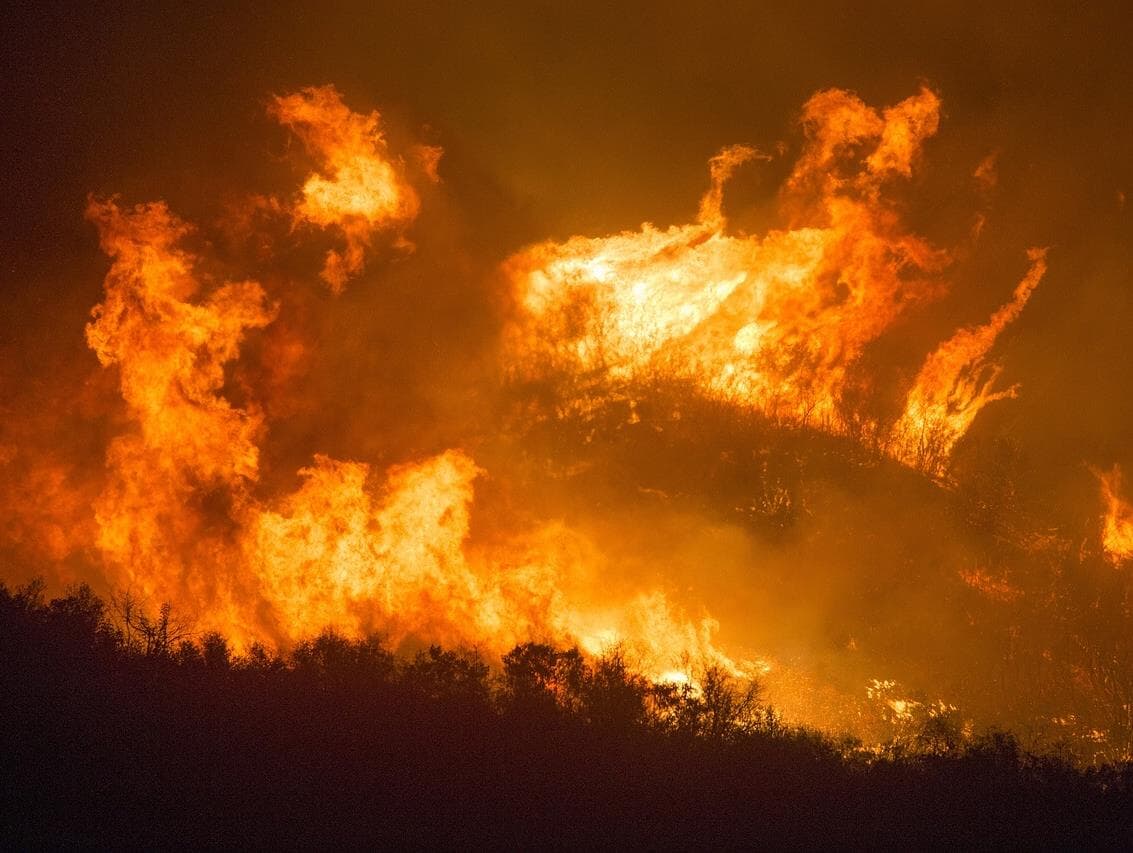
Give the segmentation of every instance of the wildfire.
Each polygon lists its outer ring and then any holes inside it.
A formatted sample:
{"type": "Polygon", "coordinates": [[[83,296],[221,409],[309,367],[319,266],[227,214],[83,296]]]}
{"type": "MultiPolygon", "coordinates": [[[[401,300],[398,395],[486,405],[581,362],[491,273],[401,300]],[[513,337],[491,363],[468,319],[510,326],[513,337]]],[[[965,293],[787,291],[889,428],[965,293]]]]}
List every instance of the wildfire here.
{"type": "Polygon", "coordinates": [[[117,366],[120,387],[135,429],[112,440],[107,453],[107,484],[95,504],[96,543],[110,574],[118,583],[143,595],[177,595],[179,605],[194,599],[207,608],[234,608],[235,578],[216,557],[226,510],[235,511],[248,500],[248,486],[258,477],[258,441],[263,425],[257,410],[234,408],[221,394],[225,364],[235,358],[245,331],[266,325],[273,318],[262,288],[254,282],[228,283],[214,289],[204,300],[192,301],[203,288],[193,269],[197,258],[177,245],[191,230],[160,202],[123,210],[113,201],[91,200],[86,214],[98,226],[103,249],[113,260],[105,281],[106,300],[94,309],[86,338],[104,366],[117,366]]]}
{"type": "MultiPolygon", "coordinates": [[[[335,293],[342,291],[348,281],[363,270],[365,253],[374,235],[382,230],[400,230],[417,216],[420,201],[407,176],[404,162],[390,156],[382,131],[379,112],[361,114],[351,111],[333,86],[309,87],[297,93],[275,98],[270,109],[280,123],[292,129],[319,162],[320,171],[309,176],[302,187],[300,198],[292,210],[296,223],[308,223],[324,228],[333,227],[341,231],[345,240],[345,251],[330,250],[320,275],[335,293]]],[[[441,154],[440,148],[422,147],[422,168],[431,179],[436,181],[436,166],[441,154]]]]}
{"type": "MultiPolygon", "coordinates": [[[[256,281],[214,284],[197,273],[200,259],[182,246],[192,229],[160,202],[123,210],[115,200],[91,200],[88,212],[113,263],[105,281],[106,299],[95,308],[86,338],[104,366],[115,366],[133,428],[112,441],[107,456],[107,483],[96,503],[97,546],[110,582],[143,597],[165,598],[205,629],[219,629],[239,645],[267,637],[287,646],[329,626],[354,637],[377,630],[396,645],[406,640],[474,646],[498,654],[531,639],[578,645],[594,655],[618,644],[647,673],[662,674],[685,661],[721,663],[736,673],[744,670],[714,647],[715,621],[686,621],[658,589],[615,603],[582,582],[602,561],[582,537],[558,525],[500,535],[490,545],[474,546],[469,535],[478,465],[461,449],[391,469],[379,487],[367,464],[317,456],[296,492],[265,502],[254,495],[266,419],[254,402],[237,408],[223,394],[226,365],[237,359],[245,335],[272,322],[275,312],[256,281]]],[[[327,259],[331,285],[340,286],[372,228],[404,219],[417,209],[416,195],[397,181],[394,166],[380,157],[377,115],[360,116],[345,109],[334,90],[325,87],[278,99],[274,108],[284,122],[299,127],[312,149],[325,154],[335,180],[309,178],[296,215],[343,228],[348,244],[346,259],[327,259]]]]}
{"type": "Polygon", "coordinates": [[[1011,584],[1006,580],[980,568],[960,570],[959,576],[966,585],[992,600],[1008,603],[1018,600],[1022,595],[1022,591],[1011,584]]]}
{"type": "MultiPolygon", "coordinates": [[[[744,145],[725,149],[710,161],[711,182],[695,222],[662,230],[646,222],[639,230],[598,238],[582,237],[531,246],[505,264],[518,312],[509,332],[508,351],[520,379],[554,375],[594,377],[599,391],[614,382],[656,373],[692,381],[705,393],[806,424],[839,430],[851,412],[846,399],[851,370],[865,350],[913,306],[935,299],[946,288],[942,276],[953,256],[906,229],[889,197],[896,183],[914,174],[925,140],[937,130],[940,103],[935,93],[926,89],[881,113],[846,91],[830,90],[813,96],[803,109],[804,148],[781,194],[780,207],[789,227],[757,235],[730,234],[722,207],[723,185],[741,163],[766,156],[744,145]]],[[[907,447],[913,435],[934,429],[945,456],[985,404],[1014,392],[992,390],[998,372],[983,361],[999,333],[1020,311],[1045,270],[1042,252],[1035,251],[1031,269],[1011,301],[984,326],[960,332],[929,357],[909,394],[905,413],[890,431],[894,456],[913,465],[919,461],[907,447]]]]}
{"type": "Polygon", "coordinates": [[[1121,496],[1122,482],[1122,473],[1119,466],[1114,466],[1108,473],[1098,473],[1105,507],[1102,535],[1103,548],[1112,561],[1116,563],[1133,558],[1133,506],[1121,496]]]}
{"type": "Polygon", "coordinates": [[[990,402],[1016,396],[1018,385],[999,390],[994,387],[1002,369],[987,361],[986,356],[1005,327],[1018,316],[1046,271],[1046,249],[1031,249],[1028,254],[1032,266],[1016,288],[1012,300],[997,311],[986,324],[960,330],[933,352],[925,362],[908,396],[905,411],[893,429],[897,439],[896,456],[910,465],[933,472],[941,471],[957,441],[966,433],[980,410],[990,402]]]}
{"type": "MultiPolygon", "coordinates": [[[[188,248],[194,229],[159,202],[128,207],[114,199],[91,198],[86,211],[110,260],[103,297],[86,329],[87,343],[118,384],[127,420],[106,447],[105,470],[95,486],[52,502],[55,514],[36,532],[28,512],[7,514],[6,530],[58,557],[83,548],[96,560],[106,586],[172,605],[204,630],[220,630],[238,647],[261,639],[286,647],[329,626],[352,637],[377,632],[405,649],[424,642],[474,646],[494,656],[528,640],[575,646],[594,656],[617,645],[644,674],[680,682],[705,661],[739,674],[769,674],[772,665],[729,657],[717,646],[718,623],[709,616],[690,617],[653,584],[613,591],[610,561],[591,540],[558,521],[476,531],[477,485],[485,474],[467,445],[377,471],[363,461],[317,455],[299,471],[300,483],[289,493],[273,492],[261,477],[261,448],[281,409],[265,409],[307,354],[308,343],[282,335],[264,345],[275,357],[258,389],[240,367],[246,339],[280,330],[279,309],[260,282],[214,280],[210,260],[188,248]]],[[[575,402],[614,398],[623,384],[654,373],[692,383],[701,393],[835,432],[851,420],[865,421],[896,459],[936,473],[984,405],[1015,392],[994,388],[1000,371],[987,361],[996,338],[1018,315],[1046,270],[1041,249],[1011,300],[982,325],[960,330],[927,357],[894,423],[880,424],[847,402],[864,352],[911,310],[943,295],[955,252],[935,246],[906,227],[893,194],[919,168],[924,144],[938,129],[940,99],[924,89],[893,107],[878,111],[846,91],[821,91],[802,108],[803,149],[779,196],[782,226],[757,235],[732,233],[724,208],[724,187],[740,167],[771,158],[750,146],[726,147],[709,161],[710,182],[693,223],[531,245],[503,265],[516,310],[504,329],[503,368],[518,378],[568,377],[585,386],[575,402]]],[[[436,180],[440,148],[418,147],[401,156],[389,150],[378,112],[354,113],[328,85],[272,99],[269,112],[301,140],[315,168],[293,194],[256,198],[247,210],[287,215],[300,240],[317,227],[341,242],[326,255],[320,278],[336,293],[362,271],[380,234],[399,243],[421,208],[420,179],[436,180]]],[[[38,491],[67,492],[68,469],[44,463],[25,479],[38,491]]],[[[11,471],[25,464],[21,449],[0,446],[0,465],[11,471]]],[[[1111,526],[1133,554],[1133,525],[1124,513],[1111,526]]],[[[975,575],[965,582],[991,590],[975,575]]]]}

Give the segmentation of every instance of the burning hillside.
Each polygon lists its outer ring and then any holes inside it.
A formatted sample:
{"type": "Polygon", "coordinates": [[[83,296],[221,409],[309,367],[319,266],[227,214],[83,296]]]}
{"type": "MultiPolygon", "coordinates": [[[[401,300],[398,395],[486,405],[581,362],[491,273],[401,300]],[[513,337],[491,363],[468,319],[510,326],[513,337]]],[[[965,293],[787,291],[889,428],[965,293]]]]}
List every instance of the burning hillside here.
{"type": "MultiPolygon", "coordinates": [[[[1015,396],[1021,383],[996,361],[996,346],[1047,274],[1047,250],[1016,246],[1017,267],[985,285],[999,307],[930,336],[913,331],[947,301],[987,219],[979,209],[949,246],[918,230],[915,198],[941,123],[941,97],[929,87],[881,109],[846,90],[823,89],[804,102],[795,129],[796,148],[725,147],[708,161],[708,186],[692,222],[518,245],[483,266],[430,236],[429,203],[448,192],[442,148],[388,131],[379,112],[356,108],[329,84],[270,98],[267,109],[295,181],[290,187],[234,187],[200,223],[187,222],[165,202],[92,195],[85,210],[110,265],[85,334],[100,366],[85,380],[88,414],[73,415],[95,436],[76,450],[50,447],[65,417],[9,411],[0,462],[7,469],[5,549],[60,581],[86,579],[103,591],[171,605],[200,631],[219,631],[241,649],[261,640],[285,650],[329,627],[352,639],[378,632],[403,651],[431,643],[473,647],[495,657],[528,640],[599,654],[617,647],[650,679],[679,681],[706,664],[768,681],[772,697],[793,719],[883,738],[919,715],[1048,720],[1070,702],[1074,738],[1129,737],[1119,715],[1100,733],[1090,714],[1121,701],[1097,673],[1068,659],[1047,666],[1049,606],[1068,540],[997,514],[1013,481],[986,464],[974,476],[964,439],[988,404],[1015,396]],[[390,275],[414,281],[405,314],[435,298],[434,279],[447,278],[491,307],[473,393],[455,387],[468,366],[450,353],[429,392],[453,401],[478,397],[440,429],[429,412],[394,406],[362,416],[350,401],[365,391],[349,374],[318,383],[350,349],[311,316],[335,313],[359,289],[381,288],[390,275]],[[758,230],[737,228],[728,213],[728,190],[754,169],[777,166],[785,177],[758,230]],[[393,429],[445,438],[421,440],[414,450],[344,446],[349,435],[393,429]],[[1018,707],[1007,709],[990,673],[1010,670],[1018,707]],[[1071,700],[1049,685],[1070,671],[1080,680],[1071,700]]],[[[462,321],[454,312],[448,329],[384,320],[383,347],[443,352],[462,321]]],[[[1116,473],[1103,480],[1108,507],[1103,550],[1113,562],[1129,558],[1129,521],[1116,473]]],[[[967,164],[973,196],[995,182],[990,159],[967,164]]]]}
{"type": "Polygon", "coordinates": [[[662,231],[647,223],[639,232],[534,246],[507,262],[522,312],[508,356],[509,367],[522,375],[536,369],[596,377],[595,394],[615,381],[651,373],[687,379],[705,393],[791,421],[836,431],[854,427],[888,447],[897,458],[934,473],[942,472],[952,449],[985,404],[1012,392],[992,390],[999,371],[983,361],[999,333],[1020,311],[1045,271],[1043,250],[1031,251],[1032,267],[1012,299],[987,325],[957,333],[927,357],[896,423],[881,423],[847,393],[852,383],[872,380],[855,370],[865,349],[910,312],[947,292],[946,272],[958,252],[938,248],[908,230],[888,193],[894,182],[912,177],[926,139],[937,131],[940,105],[938,96],[927,89],[885,111],[875,110],[850,93],[833,89],[813,96],[803,108],[804,147],[779,196],[785,227],[754,235],[730,235],[723,209],[725,182],[744,162],[768,157],[741,145],[723,150],[710,161],[711,187],[700,202],[697,222],[662,231]]]}

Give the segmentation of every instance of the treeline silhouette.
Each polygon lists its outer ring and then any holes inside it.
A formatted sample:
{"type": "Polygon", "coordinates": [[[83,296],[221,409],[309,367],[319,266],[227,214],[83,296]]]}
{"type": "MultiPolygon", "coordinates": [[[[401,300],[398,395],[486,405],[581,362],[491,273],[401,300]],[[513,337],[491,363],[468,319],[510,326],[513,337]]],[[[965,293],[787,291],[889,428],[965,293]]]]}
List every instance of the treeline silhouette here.
{"type": "Polygon", "coordinates": [[[535,846],[762,847],[971,845],[977,847],[1116,847],[1133,845],[1133,766],[1077,768],[1055,757],[1028,755],[1009,733],[993,733],[963,745],[948,737],[927,738],[924,750],[880,758],[846,750],[825,737],[787,726],[760,699],[758,689],[709,666],[697,672],[698,687],[653,684],[634,672],[619,652],[591,661],[576,651],[528,642],[510,651],[495,671],[474,652],[430,647],[409,658],[395,657],[377,637],[351,641],[328,631],[282,656],[259,647],[235,656],[219,634],[191,636],[167,607],[149,615],[127,597],[110,608],[84,585],[48,602],[41,582],[12,590],[0,583],[0,834],[2,847],[360,846],[397,847],[535,846]]]}

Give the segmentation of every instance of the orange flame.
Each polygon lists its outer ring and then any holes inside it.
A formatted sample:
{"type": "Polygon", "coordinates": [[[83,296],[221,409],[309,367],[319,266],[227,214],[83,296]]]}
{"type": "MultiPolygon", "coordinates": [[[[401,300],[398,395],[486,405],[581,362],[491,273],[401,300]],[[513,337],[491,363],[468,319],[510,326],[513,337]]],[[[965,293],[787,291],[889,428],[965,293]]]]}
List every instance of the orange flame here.
{"type": "MultiPolygon", "coordinates": [[[[362,272],[366,251],[377,231],[402,229],[416,217],[421,202],[407,179],[403,162],[390,156],[381,128],[381,119],[377,110],[364,115],[350,111],[334,86],[309,87],[300,92],[275,98],[270,110],[280,123],[293,130],[320,164],[320,171],[307,177],[293,212],[294,219],[324,228],[338,228],[346,239],[344,252],[329,251],[320,277],[338,294],[350,279],[362,272]]],[[[441,149],[421,145],[417,153],[425,172],[434,179],[441,149]]]]}
{"type": "Polygon", "coordinates": [[[190,301],[202,289],[193,269],[196,259],[177,244],[191,229],[159,202],[124,211],[113,201],[91,200],[86,214],[98,226],[103,250],[114,259],[105,282],[106,300],[94,309],[86,338],[103,365],[118,367],[121,391],[137,430],[113,439],[107,454],[108,483],[95,505],[98,547],[112,572],[126,585],[148,596],[179,589],[219,606],[231,596],[221,563],[214,578],[189,567],[206,560],[223,533],[210,533],[224,513],[223,504],[247,501],[247,486],[258,477],[258,438],[263,426],[257,411],[236,409],[221,394],[225,364],[234,359],[246,330],[264,326],[273,318],[260,285],[253,282],[228,283],[214,290],[204,301],[190,301]]]}
{"type": "MultiPolygon", "coordinates": [[[[759,235],[729,235],[722,207],[722,186],[739,164],[763,155],[744,145],[726,149],[710,161],[711,187],[701,201],[697,222],[661,230],[650,224],[617,235],[537,244],[512,257],[503,267],[516,296],[517,314],[508,332],[508,351],[518,376],[529,379],[547,375],[594,376],[600,388],[653,373],[689,380],[704,392],[773,414],[837,429],[845,417],[848,373],[867,345],[891,328],[910,306],[938,296],[951,255],[904,229],[887,195],[896,180],[912,176],[925,140],[938,129],[939,98],[926,89],[881,113],[846,91],[830,90],[813,96],[803,109],[802,123],[807,142],[784,188],[780,204],[792,227],[759,235]]],[[[927,360],[895,432],[901,437],[929,418],[945,432],[946,453],[985,404],[1013,392],[993,392],[983,359],[999,332],[1018,314],[1045,269],[1041,252],[1032,253],[1032,269],[1011,302],[985,326],[962,332],[927,360]]],[[[909,462],[910,454],[899,448],[897,457],[909,462]]]]}
{"type": "Polygon", "coordinates": [[[1018,386],[994,390],[1001,368],[986,361],[986,357],[1000,334],[1020,313],[1046,271],[1046,249],[1032,249],[1027,253],[1032,265],[1016,289],[1012,300],[995,312],[986,324],[960,330],[940,346],[925,362],[907,398],[905,412],[894,427],[897,457],[915,467],[935,473],[940,473],[955,444],[965,434],[980,410],[990,402],[1016,396],[1018,386]]]}
{"type": "MultiPolygon", "coordinates": [[[[5,485],[0,494],[0,542],[13,545],[23,552],[58,564],[90,544],[93,534],[93,521],[89,518],[90,496],[85,483],[74,481],[74,467],[58,459],[54,453],[37,448],[31,453],[26,447],[0,443],[0,475],[5,485]]],[[[68,571],[63,571],[68,582],[76,579],[68,571]]]]}
{"type": "Polygon", "coordinates": [[[958,572],[960,578],[969,587],[981,593],[989,599],[1005,603],[1010,603],[1019,599],[1022,595],[1022,591],[1003,578],[977,567],[970,569],[963,569],[958,572]]]}
{"type": "Polygon", "coordinates": [[[194,258],[175,244],[191,230],[161,203],[139,206],[124,213],[114,201],[91,200],[86,214],[98,226],[103,250],[114,259],[105,283],[107,299],[93,310],[93,320],[87,327],[87,340],[103,365],[118,365],[123,396],[140,426],[142,445],[168,455],[164,467],[188,470],[205,482],[216,479],[231,483],[255,477],[259,459],[255,439],[261,425],[255,414],[235,409],[218,393],[224,383],[224,365],[235,358],[246,330],[264,326],[273,318],[261,286],[254,282],[229,283],[215,290],[203,304],[188,302],[201,288],[193,273],[194,258]]]}
{"type": "Polygon", "coordinates": [[[1120,467],[1115,465],[1108,473],[1098,473],[1105,509],[1102,534],[1103,549],[1115,564],[1133,558],[1133,506],[1120,495],[1122,487],[1122,473],[1120,467]]]}
{"type": "Polygon", "coordinates": [[[931,278],[948,262],[947,254],[901,229],[896,217],[877,200],[890,178],[908,174],[924,139],[935,130],[939,99],[928,89],[881,115],[849,93],[833,90],[815,95],[804,108],[805,148],[785,188],[782,202],[795,227],[758,236],[729,235],[721,205],[723,183],[738,164],[757,155],[753,148],[728,148],[711,160],[712,186],[701,202],[697,223],[660,230],[647,223],[638,231],[601,238],[574,237],[562,244],[544,243],[524,250],[505,265],[521,310],[510,340],[514,360],[529,374],[547,370],[594,371],[612,379],[630,378],[652,368],[694,380],[707,392],[782,414],[834,416],[849,364],[912,303],[933,297],[937,289],[931,278]]]}
{"type": "Polygon", "coordinates": [[[376,500],[366,488],[369,471],[366,465],[317,457],[315,466],[302,472],[307,481],[275,511],[256,512],[245,545],[248,565],[259,577],[263,593],[288,641],[308,636],[328,624],[353,635],[381,629],[396,644],[408,637],[476,646],[499,654],[532,637],[556,643],[576,643],[593,655],[619,643],[649,672],[659,673],[685,660],[721,662],[740,672],[711,642],[717,624],[707,619],[698,623],[682,621],[659,590],[610,607],[589,600],[581,580],[589,571],[587,564],[602,560],[578,535],[554,525],[480,549],[468,543],[474,481],[481,469],[462,451],[449,451],[437,457],[390,470],[382,498],[376,500]]]}
{"type": "Polygon", "coordinates": [[[659,591],[647,591],[618,604],[594,597],[582,580],[602,559],[583,538],[557,526],[502,536],[495,544],[478,547],[469,542],[476,463],[459,449],[391,470],[380,492],[372,490],[368,465],[317,456],[297,492],[268,504],[253,496],[264,421],[255,404],[236,408],[223,395],[225,365],[236,359],[245,332],[268,325],[274,314],[256,282],[228,283],[212,288],[196,274],[197,258],[180,245],[191,230],[160,202],[124,210],[114,201],[91,201],[88,211],[112,260],[104,302],[95,309],[86,337],[104,365],[118,368],[122,394],[135,429],[114,439],[107,454],[108,481],[95,506],[96,544],[110,581],[145,598],[160,596],[197,619],[198,628],[221,630],[240,646],[263,637],[287,645],[329,626],[353,636],[379,630],[396,644],[408,639],[471,645],[499,654],[530,638],[579,645],[593,654],[620,643],[647,674],[669,671],[685,662],[712,661],[742,671],[712,645],[713,620],[685,621],[659,591]]]}
{"type": "MultiPolygon", "coordinates": [[[[112,263],[86,336],[103,367],[115,369],[130,425],[108,445],[105,481],[94,503],[95,546],[108,582],[146,597],[168,599],[203,630],[220,629],[239,646],[261,638],[286,646],[329,626],[353,636],[379,630],[395,644],[421,642],[473,645],[497,654],[527,639],[577,645],[593,655],[619,643],[644,672],[660,678],[705,660],[745,674],[764,666],[727,657],[715,644],[719,625],[709,617],[689,618],[658,588],[611,593],[601,581],[607,560],[586,537],[560,524],[493,532],[487,542],[473,535],[479,465],[460,447],[377,474],[366,463],[316,456],[291,495],[263,496],[259,453],[268,427],[254,388],[241,388],[248,401],[236,406],[226,395],[245,337],[273,323],[276,312],[257,281],[212,282],[185,243],[193,230],[160,202],[124,209],[115,200],[91,200],[87,212],[112,263]]],[[[730,234],[723,204],[724,185],[743,164],[769,157],[748,146],[726,147],[709,162],[710,183],[693,223],[531,246],[504,263],[519,311],[505,333],[509,365],[520,376],[591,376],[602,391],[652,371],[692,381],[706,394],[835,429],[843,417],[850,372],[866,349],[914,306],[939,296],[952,255],[906,229],[890,195],[918,166],[923,144],[937,129],[940,99],[927,89],[887,110],[875,110],[850,93],[831,89],[813,96],[802,111],[805,146],[780,195],[784,226],[761,235],[730,234]]],[[[270,211],[288,210],[294,223],[332,230],[344,245],[328,253],[320,276],[336,292],[362,271],[377,234],[402,235],[421,207],[405,163],[387,149],[378,113],[353,113],[332,86],[274,98],[271,112],[301,139],[318,164],[291,203],[263,202],[270,211]]],[[[991,387],[999,372],[985,361],[998,335],[1020,312],[1046,268],[1042,251],[1034,251],[1030,273],[986,325],[958,332],[926,360],[893,433],[899,438],[937,428],[947,454],[986,403],[1012,393],[991,387]]],[[[305,350],[284,339],[272,376],[284,383],[305,350]]],[[[420,147],[409,154],[422,174],[435,181],[440,149],[420,147]]],[[[74,547],[59,523],[44,541],[59,554],[74,547]]],[[[67,469],[59,467],[38,488],[65,489],[67,469]]],[[[898,439],[892,452],[904,461],[924,466],[898,439]]],[[[0,465],[11,466],[17,452],[0,446],[0,465]]],[[[80,515],[86,500],[57,503],[80,515]]],[[[1119,528],[1129,541],[1128,507],[1119,528]]]]}

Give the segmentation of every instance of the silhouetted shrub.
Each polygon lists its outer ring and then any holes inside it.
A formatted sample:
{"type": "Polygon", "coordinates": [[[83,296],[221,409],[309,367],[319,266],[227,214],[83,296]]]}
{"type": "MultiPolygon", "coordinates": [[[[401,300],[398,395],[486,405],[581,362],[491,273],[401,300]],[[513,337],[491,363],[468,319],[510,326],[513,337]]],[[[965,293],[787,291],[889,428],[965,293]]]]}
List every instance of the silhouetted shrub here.
{"type": "Polygon", "coordinates": [[[168,608],[149,615],[134,601],[116,626],[102,602],[83,586],[47,603],[41,583],[12,590],[0,585],[0,846],[18,848],[52,846],[347,846],[420,847],[643,846],[647,847],[832,846],[1118,847],[1133,840],[1133,765],[1076,768],[1056,756],[1031,756],[1009,732],[991,732],[962,749],[945,714],[910,740],[905,757],[885,759],[784,724],[760,700],[758,688],[709,665],[684,684],[653,684],[634,672],[619,650],[590,661],[576,650],[526,643],[505,654],[498,678],[476,652],[433,647],[400,661],[375,637],[353,640],[328,630],[282,657],[257,645],[235,655],[222,635],[191,636],[168,608]]]}

